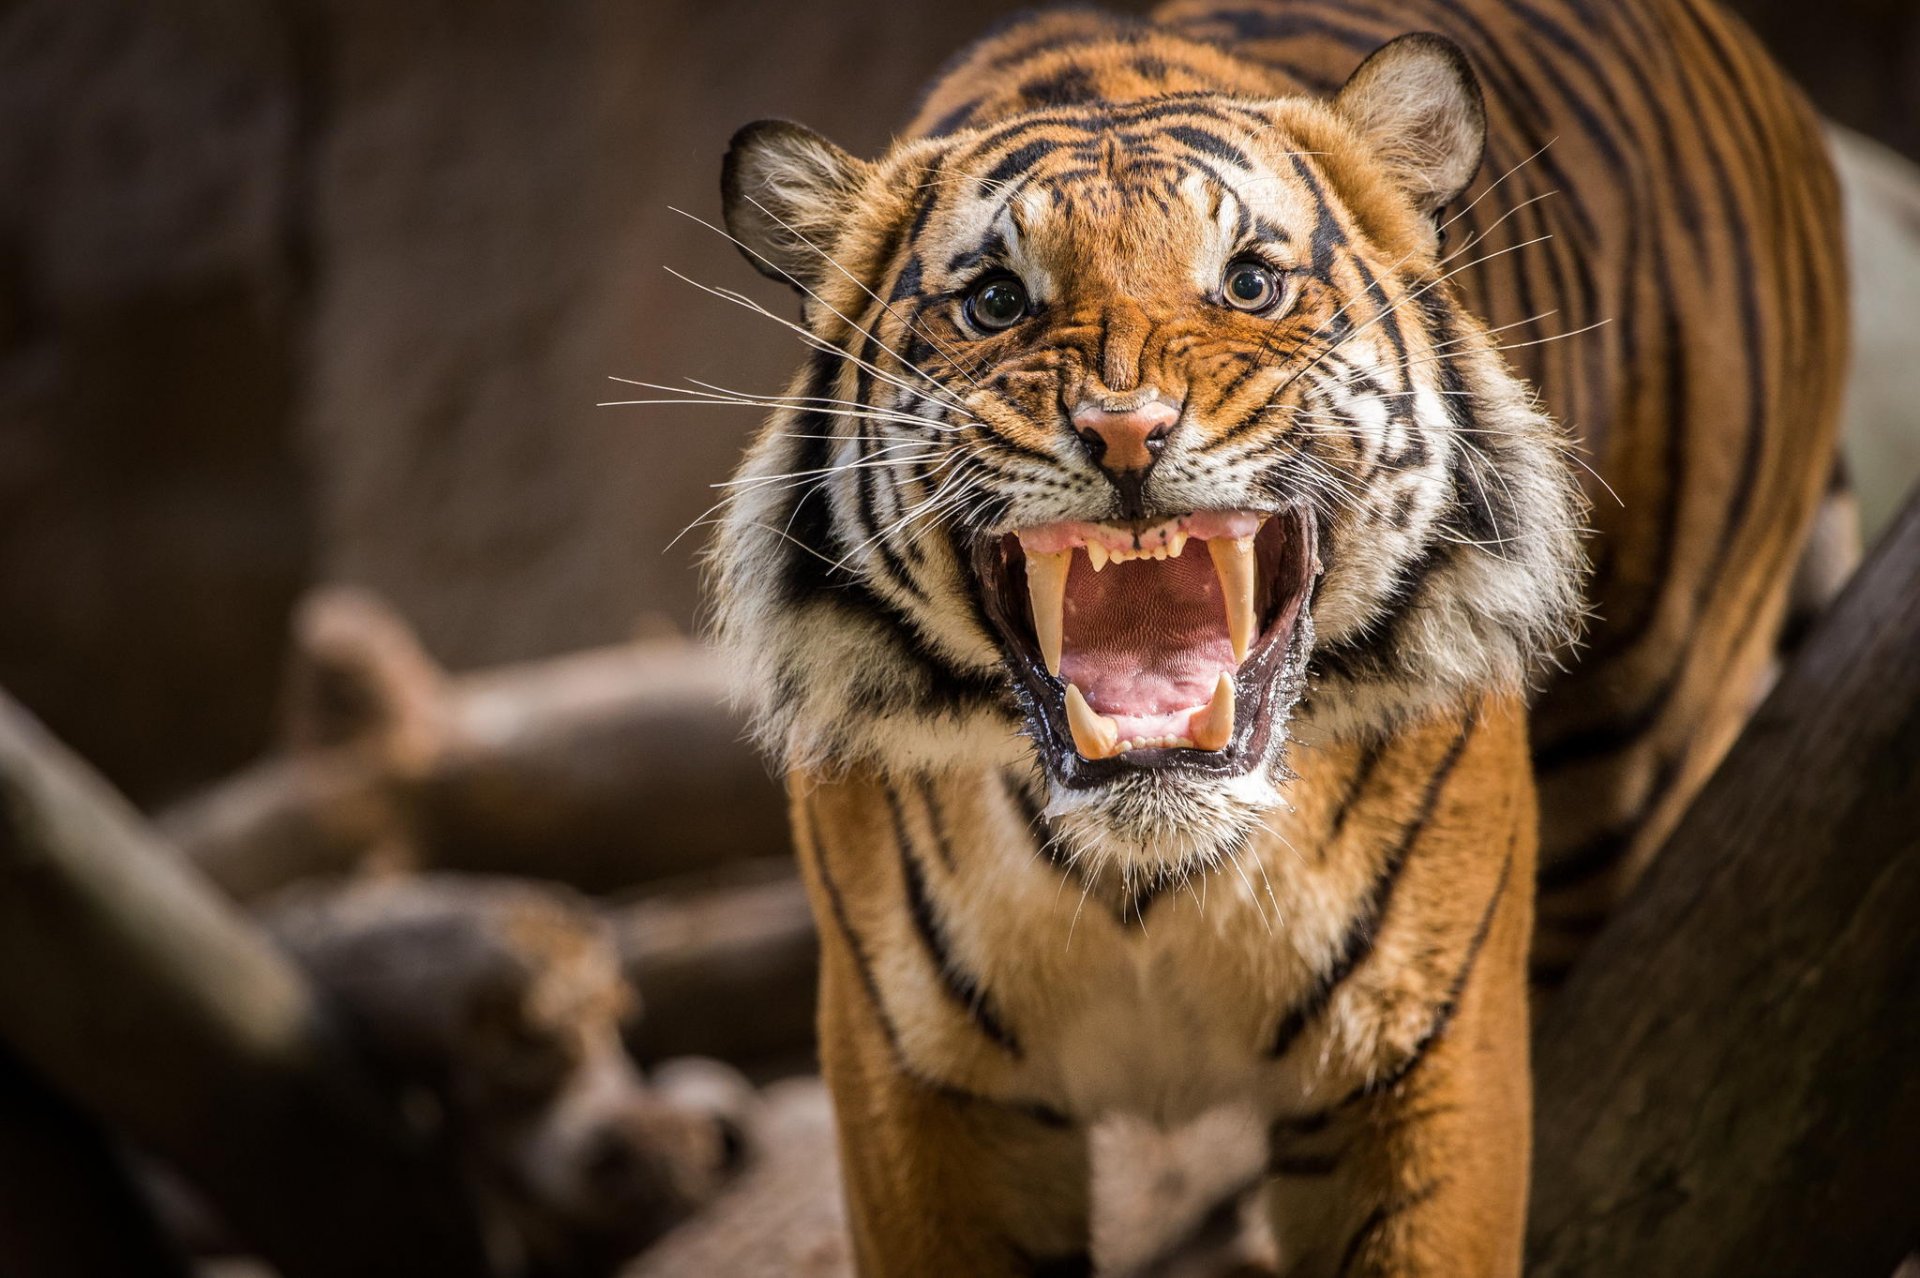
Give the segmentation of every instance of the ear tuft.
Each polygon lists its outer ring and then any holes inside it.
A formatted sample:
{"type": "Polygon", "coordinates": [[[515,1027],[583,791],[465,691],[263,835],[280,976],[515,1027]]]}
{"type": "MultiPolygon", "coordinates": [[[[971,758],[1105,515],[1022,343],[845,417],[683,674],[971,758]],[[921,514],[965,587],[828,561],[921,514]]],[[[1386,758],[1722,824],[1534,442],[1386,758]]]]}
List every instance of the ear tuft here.
{"type": "Polygon", "coordinates": [[[1414,33],[1392,40],[1367,57],[1336,96],[1334,107],[1375,148],[1423,213],[1430,215],[1465,191],[1481,164],[1486,132],[1485,107],[1478,80],[1465,53],[1449,39],[1433,33],[1414,33]]]}
{"type": "Polygon", "coordinates": [[[739,243],[746,258],[764,274],[798,288],[809,287],[826,269],[832,238],[850,210],[867,166],[818,133],[793,122],[771,119],[752,122],[734,133],[722,168],[723,212],[728,231],[739,243]]]}

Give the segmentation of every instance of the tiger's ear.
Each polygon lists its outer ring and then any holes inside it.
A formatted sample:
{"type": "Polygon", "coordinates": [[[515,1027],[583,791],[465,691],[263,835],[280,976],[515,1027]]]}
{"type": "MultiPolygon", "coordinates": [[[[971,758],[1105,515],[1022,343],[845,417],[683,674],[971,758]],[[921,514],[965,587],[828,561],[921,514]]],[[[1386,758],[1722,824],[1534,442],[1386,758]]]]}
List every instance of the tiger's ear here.
{"type": "Polygon", "coordinates": [[[723,212],[727,228],[754,267],[769,276],[800,289],[811,287],[829,267],[825,255],[852,208],[868,166],[821,135],[797,123],[769,119],[747,124],[733,135],[722,169],[723,212]]]}
{"type": "Polygon", "coordinates": [[[1460,195],[1470,184],[1481,163],[1486,131],[1485,107],[1478,80],[1464,52],[1453,41],[1433,33],[1414,33],[1394,39],[1368,56],[1334,99],[1334,109],[1370,143],[1423,213],[1430,215],[1460,195]]]}

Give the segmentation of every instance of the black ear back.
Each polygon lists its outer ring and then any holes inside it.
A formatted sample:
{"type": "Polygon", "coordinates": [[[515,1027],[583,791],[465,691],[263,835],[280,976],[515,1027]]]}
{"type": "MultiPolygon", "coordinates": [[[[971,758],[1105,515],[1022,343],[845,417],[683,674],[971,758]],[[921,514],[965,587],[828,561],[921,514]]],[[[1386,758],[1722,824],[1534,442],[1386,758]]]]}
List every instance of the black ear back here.
{"type": "Polygon", "coordinates": [[[723,163],[721,185],[725,225],[751,263],[764,274],[799,288],[809,285],[825,270],[832,237],[851,209],[867,166],[813,130],[786,120],[768,119],[747,124],[734,134],[723,163]]]}

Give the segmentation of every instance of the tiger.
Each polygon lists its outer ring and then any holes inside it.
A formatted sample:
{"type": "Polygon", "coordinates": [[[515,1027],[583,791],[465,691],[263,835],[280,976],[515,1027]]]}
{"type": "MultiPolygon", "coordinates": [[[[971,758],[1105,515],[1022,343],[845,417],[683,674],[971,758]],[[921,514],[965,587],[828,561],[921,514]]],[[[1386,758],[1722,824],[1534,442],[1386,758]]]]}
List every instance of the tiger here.
{"type": "Polygon", "coordinates": [[[1229,1105],[1259,1124],[1269,1152],[1261,1193],[1286,1276],[1519,1274],[1530,1148],[1529,977],[1563,968],[1643,869],[1767,682],[1799,557],[1831,476],[1848,334],[1837,190],[1816,117],[1743,27],[1708,0],[1171,0],[1143,18],[1079,8],[1023,14],[959,53],[879,159],[860,159],[798,123],[760,120],[735,134],[722,167],[724,230],[758,271],[795,289],[805,361],[745,453],[713,541],[708,581],[718,640],[787,785],[794,841],[821,938],[818,1050],[834,1103],[852,1251],[862,1275],[1089,1274],[1089,1126],[1118,1113],[1171,1125],[1229,1105]]]}

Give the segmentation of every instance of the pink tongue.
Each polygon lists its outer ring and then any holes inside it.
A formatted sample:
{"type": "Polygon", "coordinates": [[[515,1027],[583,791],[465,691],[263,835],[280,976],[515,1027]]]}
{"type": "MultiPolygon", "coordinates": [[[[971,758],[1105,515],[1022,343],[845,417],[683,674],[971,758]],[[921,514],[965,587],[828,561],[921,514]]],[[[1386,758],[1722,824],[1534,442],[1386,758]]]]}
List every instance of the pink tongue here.
{"type": "Polygon", "coordinates": [[[1061,676],[1079,687],[1091,707],[1117,721],[1122,740],[1188,736],[1192,711],[1209,703],[1221,672],[1235,669],[1217,575],[1204,543],[1195,539],[1179,559],[1114,562],[1095,574],[1083,549],[1074,553],[1066,591],[1061,676]]]}

